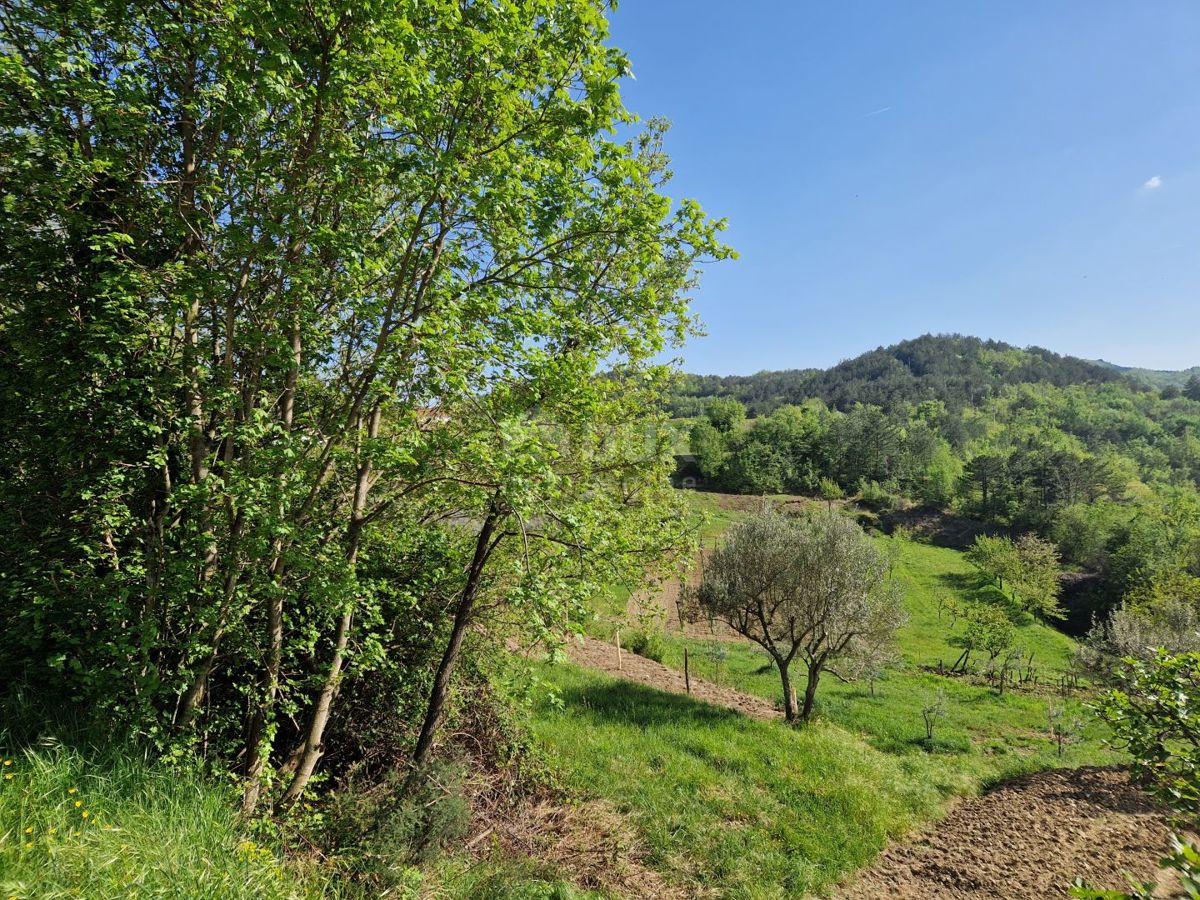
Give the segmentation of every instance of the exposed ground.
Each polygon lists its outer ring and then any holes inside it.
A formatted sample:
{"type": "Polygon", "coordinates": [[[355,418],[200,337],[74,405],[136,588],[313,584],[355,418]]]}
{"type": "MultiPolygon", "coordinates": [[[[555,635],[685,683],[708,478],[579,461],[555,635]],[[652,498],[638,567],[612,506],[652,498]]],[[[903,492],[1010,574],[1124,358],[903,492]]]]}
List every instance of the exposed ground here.
{"type": "MultiPolygon", "coordinates": [[[[837,900],[985,900],[1066,897],[1070,883],[1081,875],[1095,887],[1114,888],[1125,886],[1125,871],[1142,880],[1154,877],[1169,844],[1169,831],[1161,809],[1131,783],[1124,772],[1116,768],[1088,767],[1048,771],[1013,779],[984,794],[957,802],[943,819],[915,837],[890,847],[867,869],[836,893],[837,900]]],[[[683,673],[626,651],[618,658],[615,645],[589,638],[568,648],[569,657],[577,664],[673,693],[685,693],[683,673]]],[[[760,719],[779,719],[778,709],[765,699],[699,679],[692,679],[691,696],[760,719]]]]}
{"type": "Polygon", "coordinates": [[[1096,887],[1117,889],[1126,885],[1124,871],[1143,881],[1154,877],[1169,844],[1169,832],[1160,808],[1130,783],[1124,772],[1111,768],[1089,767],[1071,770],[1052,770],[1011,780],[985,794],[959,802],[945,818],[917,837],[887,849],[873,865],[835,895],[841,900],[874,900],[881,897],[916,900],[959,900],[963,898],[1064,898],[1073,879],[1080,876],[1096,887]]]}
{"type": "MultiPolygon", "coordinates": [[[[566,649],[569,658],[577,664],[659,689],[676,693],[686,693],[684,673],[627,651],[622,652],[619,661],[616,645],[591,638],[585,638],[583,644],[571,643],[566,649]]],[[[760,719],[778,719],[782,713],[768,700],[696,678],[691,678],[691,694],[695,699],[732,709],[750,717],[760,719]]]]}

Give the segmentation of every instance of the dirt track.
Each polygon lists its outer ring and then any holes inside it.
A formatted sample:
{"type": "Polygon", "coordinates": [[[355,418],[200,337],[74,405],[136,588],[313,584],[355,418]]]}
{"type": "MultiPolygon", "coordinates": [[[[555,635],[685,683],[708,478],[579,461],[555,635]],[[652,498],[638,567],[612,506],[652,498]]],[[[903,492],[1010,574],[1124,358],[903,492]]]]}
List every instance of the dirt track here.
{"type": "MultiPolygon", "coordinates": [[[[616,645],[586,637],[582,646],[573,642],[566,647],[567,656],[577,664],[667,691],[682,693],[686,690],[685,679],[681,672],[628,651],[623,651],[619,665],[616,645]]],[[[782,718],[782,713],[770,701],[692,677],[691,682],[691,695],[698,700],[733,709],[749,717],[761,719],[782,718]]]]}

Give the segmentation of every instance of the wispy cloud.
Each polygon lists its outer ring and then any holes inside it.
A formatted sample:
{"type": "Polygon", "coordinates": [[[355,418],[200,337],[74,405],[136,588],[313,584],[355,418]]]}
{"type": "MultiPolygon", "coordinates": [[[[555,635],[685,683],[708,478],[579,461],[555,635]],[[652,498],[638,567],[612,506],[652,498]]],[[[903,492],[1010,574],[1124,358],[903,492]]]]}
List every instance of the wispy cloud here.
{"type": "Polygon", "coordinates": [[[891,110],[894,107],[890,106],[886,106],[868,113],[863,116],[864,118],[879,115],[886,112],[891,110]]]}
{"type": "Polygon", "coordinates": [[[1143,183],[1142,188],[1144,190],[1150,191],[1159,189],[1163,183],[1163,179],[1158,175],[1154,175],[1143,183]]]}

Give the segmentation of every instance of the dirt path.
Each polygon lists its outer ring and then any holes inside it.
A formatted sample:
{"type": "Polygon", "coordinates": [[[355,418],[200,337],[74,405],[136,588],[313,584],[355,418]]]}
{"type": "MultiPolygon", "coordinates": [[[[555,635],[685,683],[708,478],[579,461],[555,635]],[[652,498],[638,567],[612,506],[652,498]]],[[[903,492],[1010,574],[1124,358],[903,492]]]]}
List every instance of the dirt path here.
{"type": "MultiPolygon", "coordinates": [[[[569,658],[577,664],[664,690],[679,693],[686,693],[685,679],[681,672],[628,651],[623,651],[619,665],[615,645],[588,637],[582,645],[572,642],[565,648],[569,658]]],[[[705,702],[730,708],[750,717],[760,719],[779,719],[783,715],[770,701],[692,677],[691,682],[691,696],[705,702]]]]}
{"type": "Polygon", "coordinates": [[[1130,782],[1124,772],[1109,767],[1049,771],[1014,779],[983,795],[959,802],[946,817],[926,831],[890,848],[834,896],[841,900],[873,900],[884,897],[900,900],[1005,900],[1065,897],[1073,879],[1081,875],[1095,887],[1114,889],[1126,886],[1123,871],[1143,880],[1155,877],[1159,861],[1169,848],[1169,832],[1160,809],[1130,782]]]}

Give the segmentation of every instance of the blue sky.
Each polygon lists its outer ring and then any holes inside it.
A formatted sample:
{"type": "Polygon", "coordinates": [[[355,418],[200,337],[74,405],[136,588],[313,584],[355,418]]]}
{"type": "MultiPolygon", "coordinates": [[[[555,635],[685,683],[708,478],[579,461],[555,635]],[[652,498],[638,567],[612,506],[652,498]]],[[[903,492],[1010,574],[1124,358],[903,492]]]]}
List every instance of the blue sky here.
{"type": "Polygon", "coordinates": [[[623,0],[612,18],[613,42],[630,54],[635,78],[622,88],[627,105],[641,116],[662,115],[672,120],[673,195],[697,198],[709,213],[729,218],[727,237],[742,258],[710,267],[695,300],[709,336],[692,341],[684,353],[688,371],[724,373],[829,365],[874,347],[928,332],[961,332],[1131,365],[1173,369],[1200,364],[1200,2],[1157,0],[1114,2],[786,2],[782,0],[623,0]]]}

